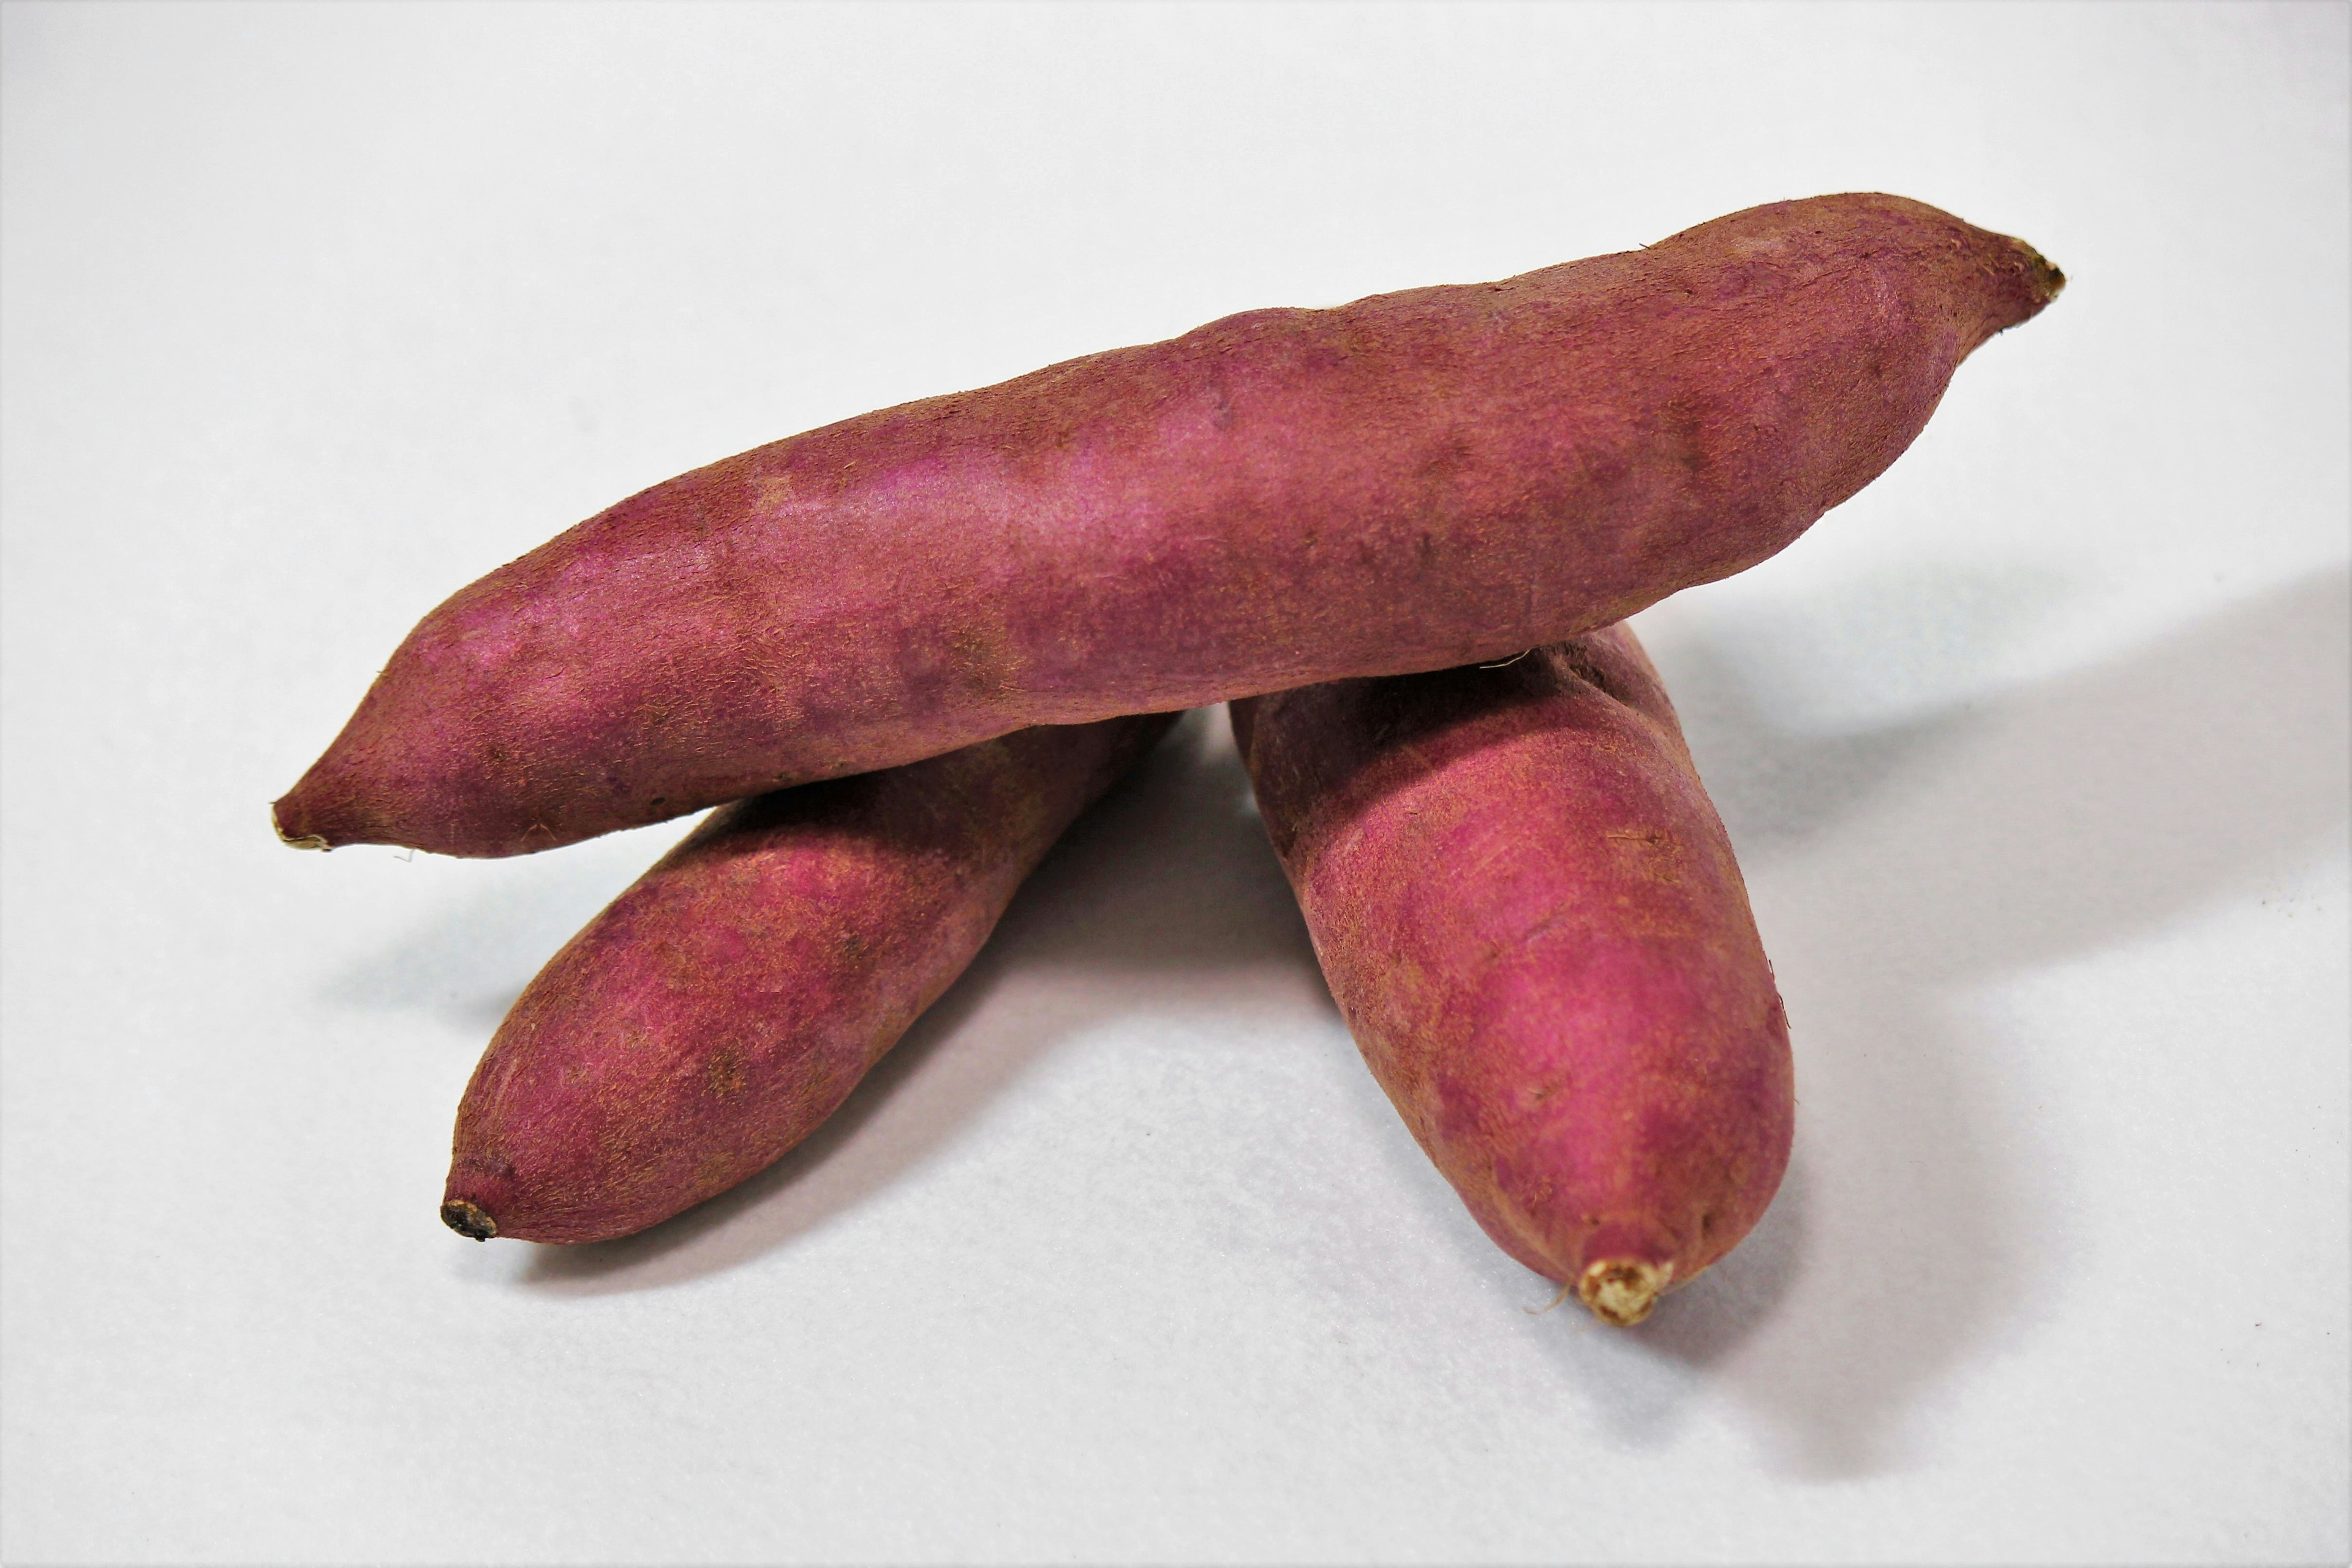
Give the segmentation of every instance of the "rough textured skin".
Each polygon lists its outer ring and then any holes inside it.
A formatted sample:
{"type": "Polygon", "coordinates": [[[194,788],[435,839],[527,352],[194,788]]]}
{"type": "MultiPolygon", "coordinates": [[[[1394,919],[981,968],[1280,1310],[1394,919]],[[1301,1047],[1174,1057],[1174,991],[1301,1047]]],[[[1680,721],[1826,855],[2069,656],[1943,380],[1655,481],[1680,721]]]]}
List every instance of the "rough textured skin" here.
{"type": "Polygon", "coordinates": [[[1841,195],[1759,206],[1647,247],[1485,284],[1412,289],[1329,309],[1250,311],[1166,342],[1073,360],[995,386],[878,411],[750,451],[646,490],[457,594],[406,638],[334,744],[275,809],[280,836],[310,847],[381,841],[473,857],[537,850],[781,786],[903,763],[1024,725],[1171,710],[1344,677],[1428,670],[1499,656],[1609,624],[1678,589],[1733,574],[1777,552],[1894,461],[1923,427],[1958,362],[1990,336],[2041,310],[2063,281],[2030,247],[1894,195],[1841,195]]]}
{"type": "Polygon", "coordinates": [[[1686,1281],[1730,1249],[1764,1214],[1790,1154],[1794,1103],[1786,1019],[1727,837],[1702,787],[1661,684],[1630,632],[1620,626],[1496,667],[1329,684],[1234,704],[1234,728],[1271,837],[1297,892],[1330,989],[1373,1072],[1417,1138],[1488,1233],[1511,1257],[1579,1292],[1607,1321],[1636,1321],[1667,1284],[1686,1281]]]}
{"type": "Polygon", "coordinates": [[[1018,886],[1072,821],[1167,730],[1172,714],[1024,731],[917,764],[746,800],[716,814],[583,930],[530,984],[497,1033],[467,1089],[458,1116],[442,1216],[465,1235],[582,1243],[628,1235],[680,1212],[757,1173],[814,1130],[974,957],[1018,886]]]}

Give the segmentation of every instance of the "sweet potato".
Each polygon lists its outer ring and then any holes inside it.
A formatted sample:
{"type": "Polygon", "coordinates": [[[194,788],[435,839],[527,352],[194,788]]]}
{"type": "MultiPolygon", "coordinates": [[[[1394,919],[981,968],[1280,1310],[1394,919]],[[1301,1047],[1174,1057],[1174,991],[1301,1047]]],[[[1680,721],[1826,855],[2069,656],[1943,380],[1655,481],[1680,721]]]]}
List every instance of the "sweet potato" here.
{"type": "Polygon", "coordinates": [[[536,850],[784,785],[898,764],[1024,726],[1186,707],[1337,678],[1427,670],[1495,657],[1609,624],[1680,588],[1732,574],[1773,553],[1885,468],[1919,432],[1962,357],[2053,299],[2062,276],[2029,247],[1901,197],[1850,195],[1764,205],[1647,247],[1485,284],[1411,289],[1324,310],[1273,310],[1230,317],[1166,342],[1097,353],[991,387],[875,412],[739,455],[642,492],[457,594],[412,631],[331,748],[274,809],[280,836],[306,847],[381,841],[473,857],[536,850]]]}
{"type": "Polygon", "coordinates": [[[1704,792],[1660,681],[1629,631],[1619,626],[1541,649],[1503,666],[1328,684],[1234,704],[1234,727],[1269,833],[1297,893],[1329,987],[1374,1074],[1419,1141],[1488,1234],[1513,1258],[1567,1287],[1608,1322],[1638,1321],[1667,1286],[1686,1281],[1731,1248],[1764,1214],[1784,1171],[1792,1136],[1793,1091],[1786,1019],[1726,834],[1704,792]]]}
{"type": "Polygon", "coordinates": [[[625,1236],[683,1211],[761,1171],[814,1130],[973,958],[1016,889],[1068,825],[1165,731],[1173,714],[1022,731],[919,763],[742,801],[714,815],[580,932],[530,984],[497,1033],[467,1090],[458,1114],[442,1218],[463,1235],[580,1243],[625,1236]]]}

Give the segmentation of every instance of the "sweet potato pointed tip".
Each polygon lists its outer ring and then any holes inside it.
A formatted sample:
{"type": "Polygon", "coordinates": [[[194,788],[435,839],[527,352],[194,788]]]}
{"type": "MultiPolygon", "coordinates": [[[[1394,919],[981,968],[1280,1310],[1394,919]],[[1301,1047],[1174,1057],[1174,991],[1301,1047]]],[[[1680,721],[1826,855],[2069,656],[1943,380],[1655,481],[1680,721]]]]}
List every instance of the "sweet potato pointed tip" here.
{"type": "Polygon", "coordinates": [[[2067,279],[2063,271],[2029,243],[2012,237],[2006,237],[2016,253],[2018,267],[2024,283],[2024,296],[2020,305],[2019,321],[2030,320],[2056,300],[2066,287],[2067,279]]]}
{"type": "Polygon", "coordinates": [[[1658,1264],[1633,1258],[1599,1258],[1588,1264],[1577,1279],[1577,1296],[1601,1321],[1619,1327],[1631,1326],[1645,1319],[1674,1278],[1673,1262],[1658,1264]]]}
{"type": "Polygon", "coordinates": [[[499,1234],[496,1222],[488,1213],[469,1200],[457,1199],[445,1202],[438,1210],[443,1222],[459,1235],[478,1241],[486,1241],[499,1234]]]}
{"type": "Polygon", "coordinates": [[[2019,240],[2019,247],[2024,253],[2045,303],[2056,298],[2066,288],[2067,279],[2063,270],[2030,245],[2019,240]]]}
{"type": "Polygon", "coordinates": [[[271,805],[271,817],[273,829],[281,843],[294,848],[324,851],[332,847],[327,837],[316,833],[289,833],[281,810],[285,803],[281,800],[271,805]]]}

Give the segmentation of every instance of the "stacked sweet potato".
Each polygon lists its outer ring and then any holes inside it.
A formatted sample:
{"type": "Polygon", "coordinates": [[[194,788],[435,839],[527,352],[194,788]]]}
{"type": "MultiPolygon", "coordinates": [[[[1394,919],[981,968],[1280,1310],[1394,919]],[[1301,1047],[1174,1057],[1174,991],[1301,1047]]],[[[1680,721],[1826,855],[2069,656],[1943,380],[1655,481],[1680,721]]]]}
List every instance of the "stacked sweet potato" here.
{"type": "Polygon", "coordinates": [[[388,842],[468,857],[522,854],[729,802],[560,952],[515,1004],[465,1094],[442,1216],[466,1236],[593,1242],[649,1226],[747,1178],[808,1135],[972,958],[1017,887],[1059,836],[1187,707],[1232,700],[1235,735],[1335,998],[1391,1100],[1490,1236],[1612,1322],[1630,1323],[1738,1242],[1767,1208],[1787,1163],[1793,1103],[1786,1022],[1736,865],[1656,676],[1622,620],[1664,596],[1766,559],[1883,470],[1916,436],[1968,353],[2048,304],[2064,279],[2031,247],[1902,197],[1847,195],[1752,208],[1646,247],[1488,284],[1412,289],[1325,310],[1266,310],[808,432],[689,473],[633,497],[460,592],[413,630],[328,752],[274,808],[280,837],[309,848],[388,842]]]}

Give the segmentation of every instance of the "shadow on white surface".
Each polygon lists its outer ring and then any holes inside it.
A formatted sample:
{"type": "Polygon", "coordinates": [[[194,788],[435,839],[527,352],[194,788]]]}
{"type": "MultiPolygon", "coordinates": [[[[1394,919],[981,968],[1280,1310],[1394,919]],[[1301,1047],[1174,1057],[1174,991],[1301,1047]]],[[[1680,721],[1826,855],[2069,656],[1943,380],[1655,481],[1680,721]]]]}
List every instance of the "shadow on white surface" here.
{"type": "Polygon", "coordinates": [[[1744,671],[1774,664],[1768,650],[1705,637],[1668,668],[1702,765],[1743,855],[1791,1009],[1801,1103],[1798,1165],[1772,1212],[1742,1248],[1626,1340],[1561,1339],[1578,1373],[1619,1385],[1625,1436],[1651,1441],[1671,1426],[1673,1397],[1615,1363],[1628,1345],[1704,1373],[1766,1416],[1794,1474],[1828,1480],[1903,1467],[1917,1448],[1902,1429],[1910,1409],[1971,1359],[2013,1343],[2055,1309],[2090,1238],[2072,1233],[2065,1160],[2025,1096],[2032,1051],[2058,1042],[2013,1037],[1979,1001],[1995,984],[2125,945],[2301,867],[2347,819],[2347,578],[2336,569],[2263,595],[2113,660],[1883,727],[1829,735],[1787,727],[1744,671]]]}
{"type": "Polygon", "coordinates": [[[586,921],[701,822],[698,814],[520,859],[465,864],[470,879],[483,884],[455,912],[429,921],[397,943],[343,970],[331,980],[323,998],[333,1005],[371,1010],[425,1012],[485,1045],[531,977],[586,921]]]}

